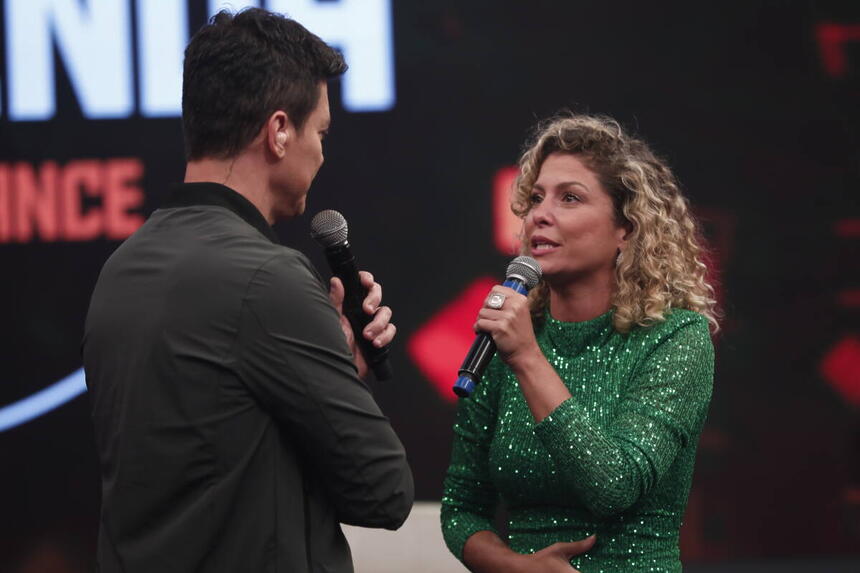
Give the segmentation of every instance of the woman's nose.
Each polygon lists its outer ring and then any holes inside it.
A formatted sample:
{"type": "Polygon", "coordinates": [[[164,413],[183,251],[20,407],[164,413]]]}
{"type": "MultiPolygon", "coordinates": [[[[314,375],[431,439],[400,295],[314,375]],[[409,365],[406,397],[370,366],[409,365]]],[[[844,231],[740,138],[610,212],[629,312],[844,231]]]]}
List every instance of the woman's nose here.
{"type": "Polygon", "coordinates": [[[533,222],[537,226],[543,226],[551,222],[551,208],[546,202],[542,202],[533,206],[529,214],[533,222]]]}

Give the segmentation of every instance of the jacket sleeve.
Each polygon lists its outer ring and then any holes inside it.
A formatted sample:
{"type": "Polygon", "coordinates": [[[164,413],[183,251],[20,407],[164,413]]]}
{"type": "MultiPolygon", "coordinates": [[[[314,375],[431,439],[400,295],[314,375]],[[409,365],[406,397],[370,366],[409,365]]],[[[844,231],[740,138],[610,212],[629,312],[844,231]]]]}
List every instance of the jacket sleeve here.
{"type": "Polygon", "coordinates": [[[259,268],[248,286],[243,302],[239,334],[237,340],[241,377],[256,399],[294,440],[321,480],[341,522],[360,526],[396,529],[404,522],[410,511],[414,497],[413,479],[402,444],[373,398],[367,385],[359,378],[336,311],[332,306],[318,276],[302,254],[286,249],[259,268]]]}
{"type": "Polygon", "coordinates": [[[470,399],[459,399],[453,439],[451,460],[445,479],[441,510],[441,523],[444,540],[450,551],[462,562],[464,546],[469,537],[478,531],[487,530],[497,533],[494,523],[495,511],[498,504],[499,496],[492,482],[489,472],[489,450],[495,426],[497,400],[494,381],[497,374],[495,359],[470,399]]]}
{"type": "Polygon", "coordinates": [[[630,389],[612,423],[605,428],[594,423],[575,395],[561,404],[548,416],[535,426],[534,432],[549,451],[556,466],[588,509],[597,516],[609,516],[623,512],[649,493],[670,468],[681,449],[697,438],[710,401],[713,377],[713,351],[706,320],[698,314],[657,335],[653,346],[635,373],[630,389]]]}

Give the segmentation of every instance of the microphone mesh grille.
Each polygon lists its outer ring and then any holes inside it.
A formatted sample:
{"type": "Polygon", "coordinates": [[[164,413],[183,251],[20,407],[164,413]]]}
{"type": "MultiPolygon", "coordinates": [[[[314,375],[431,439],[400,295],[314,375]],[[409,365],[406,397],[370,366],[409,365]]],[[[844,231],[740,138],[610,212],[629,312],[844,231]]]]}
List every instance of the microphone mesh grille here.
{"type": "Polygon", "coordinates": [[[518,256],[511,261],[507,268],[506,275],[507,279],[513,276],[521,277],[529,290],[533,288],[539,281],[542,275],[542,271],[539,264],[534,258],[527,256],[518,256]]]}
{"type": "Polygon", "coordinates": [[[324,247],[331,247],[342,243],[346,241],[348,236],[348,228],[346,220],[341,213],[335,210],[323,210],[315,215],[311,222],[311,237],[324,247]]]}

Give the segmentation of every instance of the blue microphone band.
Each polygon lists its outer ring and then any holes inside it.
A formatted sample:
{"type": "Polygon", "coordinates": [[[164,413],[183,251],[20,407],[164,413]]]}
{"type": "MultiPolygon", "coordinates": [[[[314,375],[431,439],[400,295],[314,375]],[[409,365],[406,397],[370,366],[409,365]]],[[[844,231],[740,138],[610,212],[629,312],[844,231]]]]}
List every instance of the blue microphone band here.
{"type": "Polygon", "coordinates": [[[470,374],[460,375],[457,379],[453,387],[453,390],[456,395],[460,397],[468,397],[473,393],[477,385],[470,374]]]}
{"type": "Polygon", "coordinates": [[[502,284],[502,286],[510,288],[516,291],[520,294],[525,295],[528,293],[528,288],[522,280],[513,278],[507,278],[502,284]]]}

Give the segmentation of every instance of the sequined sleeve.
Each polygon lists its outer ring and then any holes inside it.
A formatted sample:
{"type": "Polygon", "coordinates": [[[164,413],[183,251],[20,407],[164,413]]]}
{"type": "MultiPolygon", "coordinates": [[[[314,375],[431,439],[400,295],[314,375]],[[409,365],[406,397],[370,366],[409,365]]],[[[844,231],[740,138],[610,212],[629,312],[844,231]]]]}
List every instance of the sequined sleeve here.
{"type": "Polygon", "coordinates": [[[558,471],[562,473],[580,501],[596,516],[610,516],[626,510],[647,494],[668,470],[682,447],[697,436],[706,412],[712,389],[714,355],[706,320],[699,315],[688,313],[688,317],[670,324],[657,325],[640,345],[643,355],[619,408],[611,423],[603,428],[594,422],[577,399],[576,392],[536,426],[534,432],[548,450],[558,471]]]}
{"type": "Polygon", "coordinates": [[[478,531],[487,530],[496,532],[493,522],[499,496],[489,476],[489,448],[495,424],[497,403],[494,381],[498,373],[498,365],[495,359],[471,398],[458,400],[451,459],[444,482],[441,515],[442,532],[449,550],[462,561],[463,548],[468,538],[478,531]]]}

